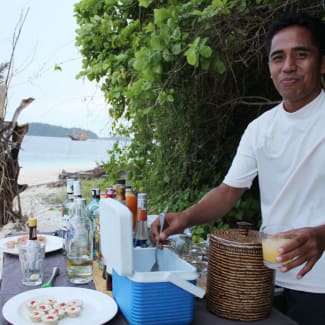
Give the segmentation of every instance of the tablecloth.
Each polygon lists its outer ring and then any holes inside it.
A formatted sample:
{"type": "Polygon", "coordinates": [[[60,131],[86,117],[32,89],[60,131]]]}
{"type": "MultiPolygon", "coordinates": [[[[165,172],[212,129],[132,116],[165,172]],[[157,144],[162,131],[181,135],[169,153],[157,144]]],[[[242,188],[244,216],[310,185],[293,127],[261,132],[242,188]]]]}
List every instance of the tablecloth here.
{"type": "MultiPolygon", "coordinates": [[[[194,306],[194,316],[192,325],[210,325],[214,324],[223,325],[243,325],[247,324],[260,325],[294,325],[296,323],[288,318],[277,310],[273,309],[271,314],[267,319],[253,322],[245,322],[226,319],[217,316],[207,311],[205,299],[196,299],[194,306]]],[[[21,276],[18,256],[4,253],[2,278],[0,292],[0,305],[1,311],[4,304],[12,297],[20,293],[31,289],[31,287],[27,287],[21,284],[20,281],[21,276]]],[[[47,253],[45,266],[44,281],[47,281],[51,274],[54,266],[60,266],[60,274],[55,281],[55,286],[66,286],[87,288],[96,290],[94,282],[82,285],[75,285],[69,282],[67,279],[65,267],[65,259],[60,250],[56,252],[47,253]]],[[[111,325],[127,325],[128,323],[120,311],[108,324],[111,325]]],[[[2,325],[9,325],[9,323],[3,318],[2,313],[0,319],[2,325]]],[[[37,286],[34,288],[38,288],[41,286],[37,286]]],[[[90,324],[94,325],[98,324],[90,324]]]]}

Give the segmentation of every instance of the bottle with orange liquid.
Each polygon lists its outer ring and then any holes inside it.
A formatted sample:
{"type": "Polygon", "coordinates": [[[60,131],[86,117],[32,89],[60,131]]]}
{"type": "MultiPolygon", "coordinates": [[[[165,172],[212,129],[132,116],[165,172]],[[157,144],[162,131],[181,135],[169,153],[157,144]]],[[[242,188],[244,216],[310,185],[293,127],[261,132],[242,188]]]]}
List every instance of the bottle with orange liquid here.
{"type": "Polygon", "coordinates": [[[137,218],[137,198],[133,191],[132,186],[130,185],[126,185],[125,188],[125,199],[127,207],[128,207],[132,214],[133,218],[133,230],[134,232],[136,228],[137,218]]]}

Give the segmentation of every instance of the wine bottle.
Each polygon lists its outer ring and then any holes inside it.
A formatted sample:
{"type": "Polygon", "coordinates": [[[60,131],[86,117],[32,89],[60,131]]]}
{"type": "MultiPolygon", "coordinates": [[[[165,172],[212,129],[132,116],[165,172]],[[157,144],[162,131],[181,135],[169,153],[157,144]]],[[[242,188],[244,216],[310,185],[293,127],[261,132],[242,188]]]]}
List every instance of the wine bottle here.
{"type": "Polygon", "coordinates": [[[137,221],[136,230],[134,236],[134,247],[148,247],[149,245],[149,235],[147,221],[147,194],[145,193],[140,193],[138,194],[137,205],[137,221]]]}

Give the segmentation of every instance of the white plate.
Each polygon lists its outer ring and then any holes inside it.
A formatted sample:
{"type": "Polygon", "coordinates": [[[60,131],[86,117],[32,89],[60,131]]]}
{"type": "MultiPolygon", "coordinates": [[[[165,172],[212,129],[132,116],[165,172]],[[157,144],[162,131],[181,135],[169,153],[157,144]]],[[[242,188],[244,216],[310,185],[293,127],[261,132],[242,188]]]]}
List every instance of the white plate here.
{"type": "MultiPolygon", "coordinates": [[[[46,237],[46,242],[45,249],[46,253],[58,250],[62,248],[63,241],[61,237],[60,237],[49,235],[40,234],[40,236],[42,236],[46,237]]],[[[17,241],[19,237],[25,236],[23,234],[22,235],[12,236],[4,238],[0,240],[0,250],[7,253],[11,254],[18,255],[18,250],[17,248],[9,249],[5,244],[9,241],[17,241]]]]}
{"type": "Polygon", "coordinates": [[[80,316],[75,318],[66,318],[59,320],[58,325],[66,325],[70,324],[83,325],[99,325],[109,321],[115,316],[118,310],[117,304],[115,302],[111,297],[101,292],[95,290],[73,287],[54,287],[50,288],[43,288],[26,291],[13,297],[7,301],[3,307],[2,312],[5,319],[12,324],[26,325],[35,324],[29,320],[28,309],[25,304],[29,299],[43,300],[50,298],[54,298],[62,302],[66,302],[71,299],[81,299],[83,302],[83,307],[80,316]]]}

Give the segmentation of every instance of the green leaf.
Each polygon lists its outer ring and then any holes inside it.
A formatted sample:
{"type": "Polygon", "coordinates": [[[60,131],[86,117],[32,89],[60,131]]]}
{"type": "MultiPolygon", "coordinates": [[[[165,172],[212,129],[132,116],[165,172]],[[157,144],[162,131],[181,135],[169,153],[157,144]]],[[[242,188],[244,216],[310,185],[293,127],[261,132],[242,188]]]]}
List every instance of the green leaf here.
{"type": "Polygon", "coordinates": [[[216,59],[214,63],[214,67],[216,71],[220,74],[223,74],[225,72],[226,68],[224,63],[220,58],[216,58],[216,59]]]}
{"type": "Polygon", "coordinates": [[[164,8],[159,8],[161,9],[154,9],[154,21],[157,26],[161,27],[167,20],[170,16],[170,11],[168,9],[164,8]]]}
{"type": "Polygon", "coordinates": [[[139,0],[139,5],[145,8],[148,8],[152,1],[148,0],[139,0]]]}
{"type": "Polygon", "coordinates": [[[198,64],[198,56],[196,50],[193,48],[189,48],[185,53],[186,58],[188,63],[189,64],[196,67],[198,64]]]}
{"type": "Polygon", "coordinates": [[[55,64],[54,69],[54,71],[62,71],[62,67],[59,65],[55,64]]]}
{"type": "Polygon", "coordinates": [[[153,36],[150,40],[150,44],[153,50],[161,51],[163,48],[162,43],[161,45],[160,37],[158,36],[153,36]]]}
{"type": "Polygon", "coordinates": [[[210,47],[206,45],[204,46],[202,46],[199,51],[200,55],[206,58],[207,58],[211,57],[212,53],[212,51],[211,47],[210,47]]]}
{"type": "Polygon", "coordinates": [[[178,44],[174,44],[171,49],[172,53],[175,55],[176,55],[180,54],[182,49],[182,44],[180,43],[176,43],[178,44]]]}
{"type": "Polygon", "coordinates": [[[167,101],[171,103],[174,102],[174,96],[169,94],[168,96],[167,94],[167,101]]]}

